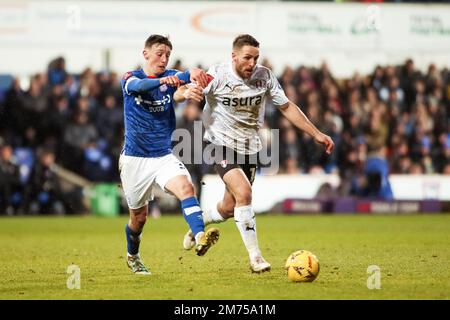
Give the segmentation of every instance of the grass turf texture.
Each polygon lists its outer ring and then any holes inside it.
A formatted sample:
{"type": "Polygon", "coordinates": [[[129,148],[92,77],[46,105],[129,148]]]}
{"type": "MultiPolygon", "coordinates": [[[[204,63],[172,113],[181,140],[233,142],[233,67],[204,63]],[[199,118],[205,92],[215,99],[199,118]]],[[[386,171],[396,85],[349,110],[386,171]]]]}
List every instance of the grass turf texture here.
{"type": "Polygon", "coordinates": [[[141,243],[141,256],[153,274],[149,276],[132,275],[125,263],[126,246],[124,228],[127,218],[71,217],[0,217],[0,299],[231,299],[450,299],[450,215],[364,216],[305,216],[259,215],[257,219],[258,235],[264,256],[272,265],[271,273],[253,274],[249,270],[247,254],[233,220],[220,224],[221,240],[203,257],[197,257],[193,251],[182,250],[182,239],[187,227],[181,216],[164,216],[158,220],[148,220],[141,243]],[[312,283],[289,283],[283,267],[289,253],[300,249],[310,250],[318,256],[321,266],[319,277],[312,283]],[[68,290],[66,284],[68,278],[67,267],[72,264],[79,265],[81,272],[81,290],[68,290]],[[381,290],[367,289],[368,265],[378,265],[381,270],[381,290]]]}

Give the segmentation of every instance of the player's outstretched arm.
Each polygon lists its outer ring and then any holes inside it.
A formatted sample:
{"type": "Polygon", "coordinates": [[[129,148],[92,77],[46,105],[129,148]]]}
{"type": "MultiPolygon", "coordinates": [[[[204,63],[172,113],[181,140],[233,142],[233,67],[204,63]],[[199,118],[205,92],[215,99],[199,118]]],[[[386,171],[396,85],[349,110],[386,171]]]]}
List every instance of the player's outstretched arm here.
{"type": "Polygon", "coordinates": [[[160,79],[160,83],[161,85],[164,84],[175,87],[179,87],[179,86],[184,84],[185,82],[185,81],[181,79],[176,75],[172,76],[168,76],[161,78],[160,79]]]}
{"type": "Polygon", "coordinates": [[[175,75],[181,80],[186,84],[191,83],[198,85],[202,88],[206,88],[208,85],[214,78],[210,75],[206,73],[202,69],[198,68],[192,68],[183,72],[179,72],[175,75]]]}
{"type": "Polygon", "coordinates": [[[177,102],[182,102],[188,99],[191,99],[197,102],[201,102],[203,99],[203,94],[202,89],[200,86],[192,84],[188,84],[190,85],[185,85],[178,88],[176,92],[174,94],[174,100],[177,102]]]}
{"type": "Polygon", "coordinates": [[[132,78],[128,80],[125,86],[127,93],[142,93],[159,87],[164,84],[172,86],[177,87],[185,83],[184,81],[179,79],[177,76],[167,76],[167,77],[151,79],[149,78],[140,79],[136,78],[132,78]]]}
{"type": "Polygon", "coordinates": [[[327,154],[331,154],[334,147],[334,143],[331,138],[320,131],[306,116],[300,109],[297,105],[289,101],[289,102],[279,107],[280,112],[298,128],[313,137],[317,143],[319,143],[325,146],[325,150],[327,154]]]}
{"type": "Polygon", "coordinates": [[[160,80],[161,79],[148,79],[150,78],[141,79],[134,77],[130,78],[125,84],[125,89],[127,93],[140,93],[148,91],[156,88],[160,86],[161,85],[160,80]]]}

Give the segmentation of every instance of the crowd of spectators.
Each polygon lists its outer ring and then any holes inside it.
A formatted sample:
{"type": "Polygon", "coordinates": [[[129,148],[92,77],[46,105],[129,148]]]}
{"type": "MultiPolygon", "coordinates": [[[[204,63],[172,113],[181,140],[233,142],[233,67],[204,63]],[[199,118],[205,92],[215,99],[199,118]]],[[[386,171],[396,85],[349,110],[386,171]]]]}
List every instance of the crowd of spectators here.
{"type": "MultiPolygon", "coordinates": [[[[412,60],[408,60],[402,65],[377,66],[370,75],[356,74],[349,79],[335,79],[324,62],[319,68],[287,66],[278,78],[290,100],[298,104],[312,122],[335,141],[335,152],[328,158],[311,138],[295,129],[272,104],[267,105],[264,127],[280,129],[280,173],[289,174],[316,173],[338,173],[344,182],[340,192],[344,195],[356,193],[352,178],[364,172],[364,165],[373,152],[386,158],[390,173],[409,174],[450,173],[450,71],[438,69],[432,63],[426,72],[417,71],[412,60]]],[[[51,167],[55,163],[94,182],[119,182],[117,163],[122,146],[124,133],[122,95],[119,75],[113,72],[95,72],[89,68],[77,75],[67,72],[64,58],[60,57],[50,62],[47,72],[32,75],[27,88],[22,88],[20,80],[14,78],[9,86],[0,90],[0,213],[43,212],[68,213],[78,210],[75,204],[81,202],[75,193],[63,193],[59,181],[51,167]]],[[[192,131],[194,120],[200,119],[202,105],[189,103],[179,106],[177,125],[192,131]]],[[[201,177],[209,168],[202,166],[189,168],[199,187],[201,177]]],[[[270,68],[270,62],[266,59],[263,64],[270,68]]]]}
{"type": "Polygon", "coordinates": [[[373,155],[385,158],[391,174],[450,174],[450,70],[438,70],[434,64],[429,65],[427,72],[421,72],[415,68],[413,60],[408,59],[402,66],[377,66],[371,74],[363,76],[357,73],[349,79],[335,79],[324,62],[318,69],[301,66],[297,70],[287,66],[279,79],[290,100],[296,102],[315,125],[332,137],[336,148],[331,157],[326,157],[309,136],[300,133],[272,107],[267,118],[268,126],[280,128],[282,150],[281,161],[284,172],[288,173],[337,172],[348,185],[343,184],[341,194],[351,193],[352,177],[363,174],[366,161],[373,155]]]}
{"type": "Polygon", "coordinates": [[[80,197],[73,196],[74,192],[62,193],[54,170],[51,170],[51,162],[55,162],[59,165],[93,182],[115,182],[119,180],[116,164],[120,153],[123,136],[123,119],[122,96],[118,75],[112,72],[95,73],[89,68],[77,76],[66,71],[64,58],[60,57],[50,62],[47,72],[33,75],[26,90],[22,89],[19,79],[14,79],[8,89],[0,95],[0,148],[2,156],[0,160],[0,212],[12,213],[19,212],[49,212],[62,213],[79,211],[80,197]]]}

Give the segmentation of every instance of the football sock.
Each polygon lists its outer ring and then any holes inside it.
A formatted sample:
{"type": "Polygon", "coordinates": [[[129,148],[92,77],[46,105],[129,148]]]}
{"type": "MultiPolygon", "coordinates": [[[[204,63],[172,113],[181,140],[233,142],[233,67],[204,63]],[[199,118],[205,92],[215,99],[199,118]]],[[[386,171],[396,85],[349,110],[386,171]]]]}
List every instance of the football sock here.
{"type": "Polygon", "coordinates": [[[259,247],[257,238],[256,225],[255,215],[252,208],[252,205],[246,205],[248,206],[235,207],[234,212],[234,218],[238,229],[242,237],[243,241],[251,259],[261,254],[259,247]]]}
{"type": "Polygon", "coordinates": [[[183,215],[188,224],[189,224],[190,228],[195,236],[200,232],[204,232],[204,224],[202,215],[202,211],[196,197],[191,197],[181,201],[181,206],[183,211],[183,215]]]}
{"type": "Polygon", "coordinates": [[[127,242],[127,250],[128,254],[133,255],[137,255],[139,251],[139,247],[141,239],[141,235],[142,231],[140,232],[136,232],[130,229],[130,228],[127,223],[125,230],[127,242]]]}
{"type": "Polygon", "coordinates": [[[205,226],[210,224],[213,223],[220,223],[226,220],[219,212],[217,209],[217,204],[215,204],[211,209],[203,212],[203,219],[205,226]]]}

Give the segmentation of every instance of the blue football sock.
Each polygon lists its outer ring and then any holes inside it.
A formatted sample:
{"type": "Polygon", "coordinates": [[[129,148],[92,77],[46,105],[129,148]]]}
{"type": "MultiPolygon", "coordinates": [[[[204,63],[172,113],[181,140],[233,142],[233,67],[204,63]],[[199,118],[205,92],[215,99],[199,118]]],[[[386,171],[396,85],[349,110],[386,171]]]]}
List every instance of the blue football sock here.
{"type": "Polygon", "coordinates": [[[127,242],[127,249],[129,254],[134,255],[138,254],[139,252],[140,238],[141,232],[136,232],[130,229],[128,225],[129,224],[127,224],[125,229],[127,242]]]}
{"type": "Polygon", "coordinates": [[[196,197],[191,197],[181,201],[181,205],[183,212],[184,217],[191,229],[195,236],[198,232],[204,232],[204,225],[202,213],[200,206],[196,197]]]}

